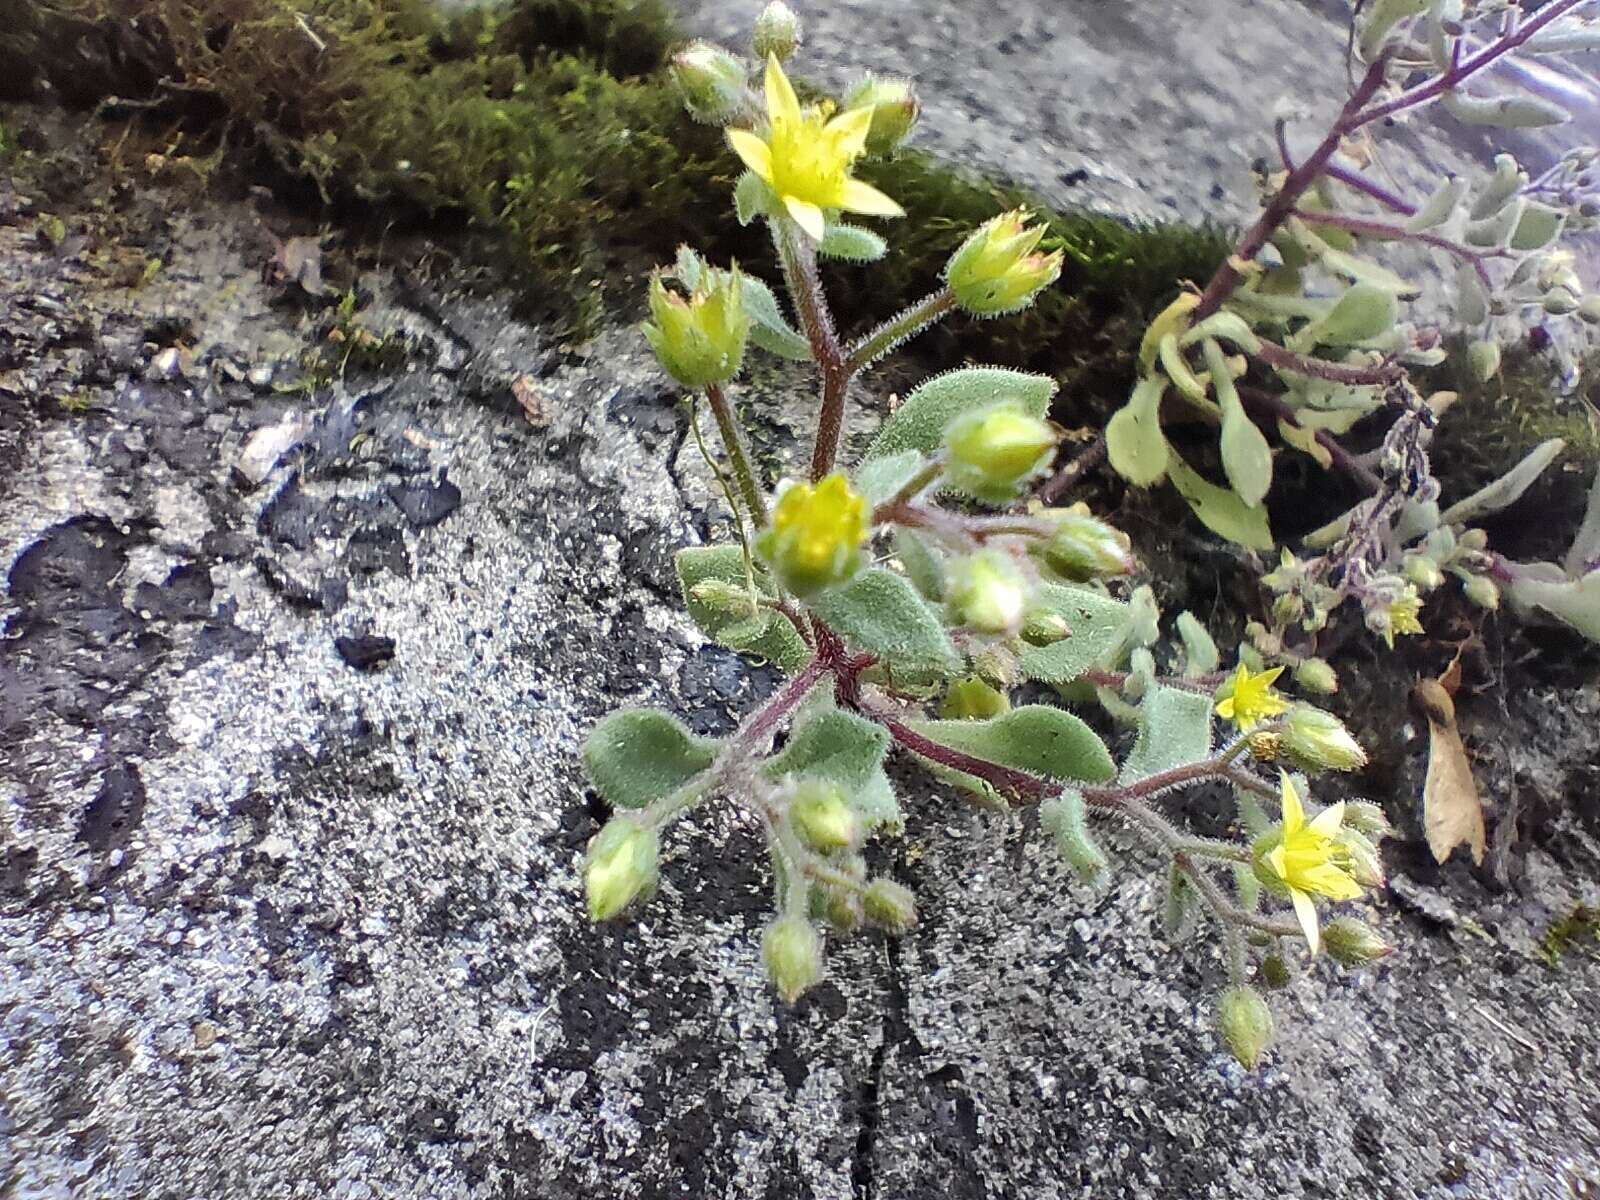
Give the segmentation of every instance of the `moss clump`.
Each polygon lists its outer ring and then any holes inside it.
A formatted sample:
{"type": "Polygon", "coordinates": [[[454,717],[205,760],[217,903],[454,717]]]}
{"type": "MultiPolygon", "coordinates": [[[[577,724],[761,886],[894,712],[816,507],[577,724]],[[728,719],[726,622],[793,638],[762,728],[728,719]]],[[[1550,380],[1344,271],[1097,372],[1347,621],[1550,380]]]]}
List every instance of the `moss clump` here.
{"type": "Polygon", "coordinates": [[[1539,953],[1548,966],[1556,969],[1569,950],[1583,946],[1592,952],[1600,946],[1600,911],[1582,904],[1576,906],[1567,914],[1552,924],[1540,942],[1539,953]]]}
{"type": "MultiPolygon", "coordinates": [[[[558,300],[580,322],[595,311],[602,268],[619,251],[668,259],[679,242],[692,241],[717,259],[740,258],[761,270],[771,247],[735,222],[728,197],[738,166],[717,132],[687,120],[662,68],[676,36],[662,0],[523,0],[445,18],[431,0],[53,0],[37,10],[45,17],[7,43],[19,59],[40,65],[62,94],[86,103],[110,94],[161,99],[157,119],[181,119],[189,133],[264,149],[279,170],[313,185],[325,200],[461,214],[508,248],[531,293],[558,300]]],[[[1069,389],[1115,400],[1127,382],[1129,350],[1144,319],[1184,277],[1203,278],[1227,251],[1221,232],[1180,227],[1134,228],[1109,219],[1059,213],[1038,205],[1068,257],[1062,286],[1020,321],[956,323],[932,346],[1045,370],[1061,375],[1069,389]]],[[[947,256],[976,223],[1031,199],[1017,189],[988,184],[914,153],[874,166],[873,179],[906,207],[909,219],[895,223],[892,259],[874,272],[869,295],[847,269],[835,273],[840,313],[846,323],[875,319],[931,289],[947,256]]]]}

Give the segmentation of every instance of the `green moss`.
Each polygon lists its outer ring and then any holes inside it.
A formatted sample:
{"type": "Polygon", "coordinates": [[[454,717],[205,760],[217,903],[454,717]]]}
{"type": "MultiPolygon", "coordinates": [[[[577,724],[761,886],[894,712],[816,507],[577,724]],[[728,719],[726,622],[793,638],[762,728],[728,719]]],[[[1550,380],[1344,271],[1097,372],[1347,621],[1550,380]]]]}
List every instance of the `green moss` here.
{"type": "Polygon", "coordinates": [[[1548,966],[1556,969],[1569,951],[1575,948],[1584,948],[1593,953],[1600,944],[1600,911],[1582,904],[1575,906],[1568,914],[1553,923],[1540,942],[1539,953],[1548,966]]]}

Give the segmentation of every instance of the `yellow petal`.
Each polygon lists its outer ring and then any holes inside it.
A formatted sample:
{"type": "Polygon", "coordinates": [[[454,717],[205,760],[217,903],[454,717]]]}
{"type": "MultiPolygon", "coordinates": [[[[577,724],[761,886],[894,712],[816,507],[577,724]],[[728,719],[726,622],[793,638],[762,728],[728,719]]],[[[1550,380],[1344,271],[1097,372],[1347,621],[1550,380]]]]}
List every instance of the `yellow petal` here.
{"type": "Polygon", "coordinates": [[[1266,854],[1266,860],[1280,879],[1287,879],[1288,870],[1285,847],[1281,843],[1266,854]]]}
{"type": "Polygon", "coordinates": [[[790,215],[802,229],[815,241],[820,242],[825,234],[825,223],[822,211],[817,205],[804,201],[792,196],[784,196],[783,201],[790,215]]]}
{"type": "Polygon", "coordinates": [[[1308,891],[1325,896],[1336,901],[1356,899],[1362,894],[1360,886],[1345,872],[1333,864],[1323,864],[1302,870],[1296,880],[1308,891]]]}
{"type": "Polygon", "coordinates": [[[1339,832],[1342,822],[1345,807],[1343,802],[1339,802],[1326,809],[1310,822],[1309,829],[1313,832],[1328,838],[1334,838],[1339,832]]]}
{"type": "Polygon", "coordinates": [[[770,184],[773,178],[770,146],[758,136],[748,131],[739,129],[728,129],[726,133],[729,144],[745,165],[770,184]]]}
{"type": "Polygon", "coordinates": [[[1231,694],[1218,702],[1215,709],[1216,714],[1227,720],[1232,720],[1235,712],[1234,698],[1231,694]]]}
{"type": "Polygon", "coordinates": [[[1282,674],[1285,668],[1281,666],[1270,669],[1255,677],[1264,689],[1271,686],[1282,674]]]}
{"type": "Polygon", "coordinates": [[[853,159],[863,154],[873,115],[872,107],[847,110],[831,119],[826,126],[827,132],[838,139],[836,143],[841,152],[853,159]]]}
{"type": "Polygon", "coordinates": [[[872,215],[891,216],[903,216],[905,211],[894,200],[874,187],[855,179],[847,179],[844,183],[840,207],[850,211],[872,215]]]}
{"type": "Polygon", "coordinates": [[[1292,890],[1291,897],[1297,918],[1305,935],[1312,954],[1316,955],[1320,950],[1320,934],[1317,914],[1311,898],[1305,893],[1298,890],[1292,890]]]}
{"type": "Polygon", "coordinates": [[[1283,833],[1285,841],[1304,826],[1304,812],[1294,785],[1287,774],[1280,772],[1280,779],[1283,833]]]}
{"type": "Polygon", "coordinates": [[[765,76],[764,86],[768,115],[774,124],[787,123],[800,123],[801,111],[798,98],[775,56],[769,54],[765,76]]]}

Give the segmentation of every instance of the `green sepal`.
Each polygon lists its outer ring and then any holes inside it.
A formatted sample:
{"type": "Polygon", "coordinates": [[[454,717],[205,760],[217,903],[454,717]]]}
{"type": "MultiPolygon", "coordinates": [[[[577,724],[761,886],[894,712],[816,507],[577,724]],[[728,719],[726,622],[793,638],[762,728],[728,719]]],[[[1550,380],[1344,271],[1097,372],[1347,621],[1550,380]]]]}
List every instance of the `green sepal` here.
{"type": "Polygon", "coordinates": [[[741,175],[734,189],[736,215],[740,224],[747,226],[760,217],[773,211],[777,198],[771,188],[762,178],[750,170],[741,175]]]}
{"type": "Polygon", "coordinates": [[[908,578],[926,600],[938,603],[945,599],[947,572],[945,558],[920,535],[903,527],[895,527],[893,539],[894,550],[908,578]]]}
{"type": "Polygon", "coordinates": [[[880,665],[892,673],[905,671],[913,675],[931,670],[949,675],[959,669],[961,660],[936,614],[906,579],[882,568],[865,569],[844,585],[824,591],[811,604],[816,613],[856,649],[878,655],[880,665]]]}
{"type": "Polygon", "coordinates": [[[829,223],[817,251],[820,256],[857,263],[870,263],[881,259],[887,251],[887,242],[883,237],[871,231],[850,225],[829,223]]]}
{"type": "Polygon", "coordinates": [[[695,735],[673,716],[655,709],[632,709],[613,713],[598,724],[585,741],[581,752],[585,771],[599,794],[616,808],[640,809],[671,794],[712,764],[719,743],[695,735]]]}
{"type": "Polygon", "coordinates": [[[939,448],[946,426],[962,413],[1002,401],[1010,401],[1035,418],[1045,418],[1057,384],[1046,376],[990,367],[975,367],[950,371],[932,378],[914,390],[882,426],[865,457],[871,460],[913,448],[931,454],[939,448]]]}
{"type": "MultiPolygon", "coordinates": [[[[767,660],[789,674],[797,670],[810,658],[810,651],[789,619],[769,608],[758,605],[749,613],[732,614],[694,599],[693,588],[706,580],[717,580],[743,589],[747,584],[743,554],[737,545],[683,548],[675,556],[674,563],[689,616],[709,639],[731,650],[767,660]]],[[[777,596],[766,568],[757,562],[752,567],[758,595],[769,600],[777,596]]]]}
{"type": "MultiPolygon", "coordinates": [[[[782,314],[771,288],[759,278],[741,271],[741,294],[745,311],[751,322],[749,337],[757,346],[779,356],[799,361],[810,361],[812,354],[809,342],[789,324],[782,314]]],[[[713,270],[697,252],[685,245],[679,247],[672,275],[690,290],[697,289],[706,270],[713,270]]]]}
{"type": "Polygon", "coordinates": [[[762,770],[773,781],[789,777],[824,779],[839,786],[865,829],[870,830],[884,825],[896,830],[903,826],[903,816],[883,766],[890,736],[881,725],[832,707],[817,704],[801,716],[782,751],[769,760],[762,770]]]}

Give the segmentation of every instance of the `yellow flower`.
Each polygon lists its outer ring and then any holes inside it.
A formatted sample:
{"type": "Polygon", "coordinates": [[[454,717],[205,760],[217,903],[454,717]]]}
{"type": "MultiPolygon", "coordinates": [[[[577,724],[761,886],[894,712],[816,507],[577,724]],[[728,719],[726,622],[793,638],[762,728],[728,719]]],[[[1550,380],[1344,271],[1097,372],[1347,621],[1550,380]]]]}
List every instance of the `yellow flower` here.
{"type": "Polygon", "coordinates": [[[869,509],[866,500],[852,490],[843,474],[835,471],[815,486],[796,482],[781,493],[769,527],[757,541],[757,549],[793,593],[809,596],[852,576],[860,565],[860,548],[868,536],[869,509]]]}
{"type": "Polygon", "coordinates": [[[766,140],[747,130],[728,129],[728,142],[746,165],[772,188],[790,215],[813,240],[821,241],[825,230],[824,210],[831,209],[886,216],[903,216],[903,209],[884,193],[848,175],[852,164],[863,155],[873,118],[873,108],[853,108],[832,117],[824,106],[803,108],[776,58],[769,56],[764,79],[769,128],[766,140]]]}
{"type": "Polygon", "coordinates": [[[1419,617],[1422,601],[1420,596],[1414,588],[1408,586],[1404,593],[1397,599],[1391,602],[1387,609],[1389,620],[1385,636],[1386,643],[1392,648],[1394,635],[1398,633],[1409,635],[1424,633],[1419,617]]]}
{"type": "Polygon", "coordinates": [[[1231,721],[1241,730],[1249,730],[1264,719],[1279,715],[1288,710],[1288,703],[1271,690],[1271,686],[1281,674],[1284,668],[1276,667],[1253,676],[1245,664],[1241,662],[1236,673],[1222,685],[1215,711],[1219,716],[1231,721]]]}
{"type": "Polygon", "coordinates": [[[1344,803],[1332,805],[1307,824],[1299,796],[1287,773],[1281,776],[1282,823],[1280,831],[1265,836],[1257,847],[1257,873],[1274,890],[1287,892],[1313,954],[1320,951],[1320,935],[1314,895],[1338,901],[1360,897],[1361,887],[1347,870],[1348,852],[1341,840],[1344,803]]]}

